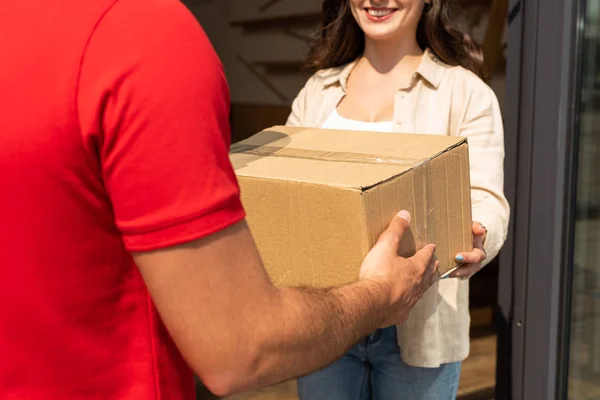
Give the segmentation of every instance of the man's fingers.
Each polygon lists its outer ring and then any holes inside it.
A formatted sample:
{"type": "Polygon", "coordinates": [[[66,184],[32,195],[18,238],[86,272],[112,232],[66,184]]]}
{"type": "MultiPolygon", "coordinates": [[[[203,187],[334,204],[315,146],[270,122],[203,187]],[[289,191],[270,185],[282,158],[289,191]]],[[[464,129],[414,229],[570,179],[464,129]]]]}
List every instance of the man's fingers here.
{"type": "Polygon", "coordinates": [[[379,237],[378,243],[386,242],[398,248],[400,244],[400,241],[404,233],[408,228],[410,223],[411,217],[410,213],[406,210],[401,211],[393,218],[385,232],[379,237]]]}
{"type": "Polygon", "coordinates": [[[484,251],[476,247],[472,252],[468,252],[460,253],[455,257],[456,261],[465,264],[475,264],[482,263],[486,259],[486,255],[484,251]]]}
{"type": "Polygon", "coordinates": [[[395,232],[400,232],[402,235],[409,226],[411,219],[411,215],[407,210],[402,210],[393,218],[389,225],[388,229],[392,230],[395,232]]]}
{"type": "Polygon", "coordinates": [[[432,244],[428,244],[420,250],[413,256],[410,259],[415,261],[425,266],[430,265],[433,259],[436,247],[436,246],[432,244]]]}

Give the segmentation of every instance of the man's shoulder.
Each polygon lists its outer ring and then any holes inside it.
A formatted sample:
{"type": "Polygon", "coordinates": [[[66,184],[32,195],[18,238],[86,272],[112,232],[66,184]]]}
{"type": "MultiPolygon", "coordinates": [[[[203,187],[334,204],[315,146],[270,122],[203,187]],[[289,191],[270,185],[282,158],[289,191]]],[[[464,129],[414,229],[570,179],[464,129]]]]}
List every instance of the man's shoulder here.
{"type": "MultiPolygon", "coordinates": [[[[99,73],[112,75],[127,74],[133,70],[143,73],[150,73],[157,70],[177,76],[183,65],[201,59],[201,63],[209,66],[218,65],[221,69],[221,64],[209,39],[197,20],[187,7],[177,0],[112,0],[110,5],[99,17],[94,27],[90,32],[83,56],[84,60],[83,68],[96,68],[99,73]]],[[[209,76],[203,69],[198,75],[209,76]]],[[[158,83],[147,80],[147,85],[155,85],[158,83]]]]}
{"type": "MultiPolygon", "coordinates": [[[[32,0],[28,1],[0,1],[0,25],[7,34],[28,31],[30,36],[37,37],[37,42],[43,42],[46,47],[54,41],[62,42],[62,48],[66,49],[72,43],[79,42],[80,37],[86,37],[102,17],[118,0],[100,0],[90,1],[68,0],[49,1],[45,0],[32,0]]],[[[26,42],[27,36],[13,36],[14,40],[26,42]]]]}
{"type": "MultiPolygon", "coordinates": [[[[112,29],[116,33],[115,37],[125,40],[138,37],[135,35],[153,34],[157,32],[162,35],[172,34],[180,31],[184,31],[191,27],[198,33],[202,31],[197,20],[185,5],[177,0],[100,0],[106,6],[98,16],[96,28],[112,29]]],[[[150,41],[151,44],[157,42],[150,41]]]]}

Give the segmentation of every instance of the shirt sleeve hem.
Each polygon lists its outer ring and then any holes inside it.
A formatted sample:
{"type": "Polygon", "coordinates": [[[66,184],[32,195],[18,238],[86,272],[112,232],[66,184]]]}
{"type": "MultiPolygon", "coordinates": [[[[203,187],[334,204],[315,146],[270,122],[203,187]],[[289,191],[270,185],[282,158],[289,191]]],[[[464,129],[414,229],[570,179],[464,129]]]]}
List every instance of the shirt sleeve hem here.
{"type": "Polygon", "coordinates": [[[141,252],[157,250],[187,243],[212,235],[241,221],[245,218],[245,213],[242,207],[236,207],[224,208],[218,211],[176,224],[165,228],[142,234],[128,234],[123,236],[126,248],[131,252],[141,252]]]}

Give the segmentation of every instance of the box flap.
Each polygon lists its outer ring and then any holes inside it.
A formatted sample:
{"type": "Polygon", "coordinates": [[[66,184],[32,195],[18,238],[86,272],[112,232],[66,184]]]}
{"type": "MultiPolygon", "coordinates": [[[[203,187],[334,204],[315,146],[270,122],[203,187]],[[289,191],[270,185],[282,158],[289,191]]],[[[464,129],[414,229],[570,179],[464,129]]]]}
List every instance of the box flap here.
{"type": "Polygon", "coordinates": [[[231,151],[231,160],[238,176],[274,179],[321,184],[363,190],[407,171],[466,141],[465,137],[425,135],[316,129],[277,126],[261,132],[246,140],[233,145],[231,151]],[[365,164],[372,164],[366,169],[365,164]]]}

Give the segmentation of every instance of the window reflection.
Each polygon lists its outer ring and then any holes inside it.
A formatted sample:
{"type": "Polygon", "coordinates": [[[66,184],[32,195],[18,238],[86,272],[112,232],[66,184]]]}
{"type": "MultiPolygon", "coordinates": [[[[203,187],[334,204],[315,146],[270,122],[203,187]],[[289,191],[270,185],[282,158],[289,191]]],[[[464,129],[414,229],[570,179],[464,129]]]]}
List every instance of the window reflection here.
{"type": "Polygon", "coordinates": [[[584,5],[585,19],[582,61],[580,124],[578,150],[578,172],[574,250],[572,304],[571,315],[569,382],[569,399],[600,399],[600,3],[596,0],[587,0],[584,5]]]}

